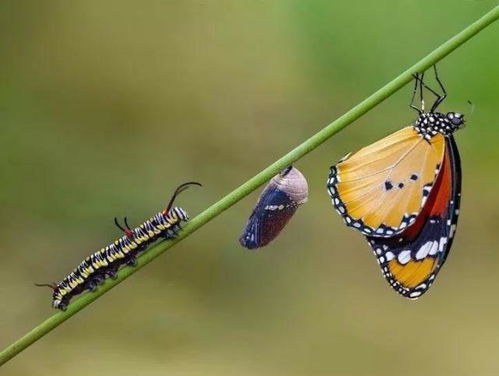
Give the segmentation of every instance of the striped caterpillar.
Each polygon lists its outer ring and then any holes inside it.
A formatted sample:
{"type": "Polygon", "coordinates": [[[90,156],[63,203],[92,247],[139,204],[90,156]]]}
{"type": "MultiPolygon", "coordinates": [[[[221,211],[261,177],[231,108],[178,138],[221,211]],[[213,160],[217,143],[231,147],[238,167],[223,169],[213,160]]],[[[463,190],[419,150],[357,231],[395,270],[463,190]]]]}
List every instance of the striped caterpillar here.
{"type": "Polygon", "coordinates": [[[78,265],[71,273],[58,283],[46,284],[36,284],[36,286],[49,286],[53,291],[52,307],[65,311],[71,298],[87,290],[93,291],[108,277],[114,279],[119,268],[124,265],[136,266],[138,253],[145,251],[149,245],[160,238],[167,239],[175,238],[180,228],[180,224],[189,220],[188,215],[184,209],[172,206],[177,196],[191,185],[202,185],[196,182],[188,182],[179,186],[175,191],[166,208],[132,230],[128,224],[126,216],[124,220],[125,228],[121,226],[115,217],[114,221],[117,227],[124,232],[123,236],[107,246],[89,256],[78,265]]]}

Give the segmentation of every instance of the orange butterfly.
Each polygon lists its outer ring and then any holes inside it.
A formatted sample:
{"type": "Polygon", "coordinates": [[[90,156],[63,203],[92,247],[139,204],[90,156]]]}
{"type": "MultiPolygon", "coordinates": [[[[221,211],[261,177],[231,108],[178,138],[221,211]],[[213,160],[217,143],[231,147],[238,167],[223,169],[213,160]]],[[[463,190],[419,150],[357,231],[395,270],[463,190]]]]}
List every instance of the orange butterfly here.
{"type": "Polygon", "coordinates": [[[394,289],[403,296],[414,299],[426,292],[444,263],[450,250],[458,218],[461,189],[461,170],[459,153],[452,133],[464,126],[464,115],[455,112],[441,113],[436,109],[448,95],[439,78],[435,66],[435,76],[444,94],[438,94],[423,82],[423,74],[415,76],[415,84],[411,107],[418,111],[418,118],[414,123],[354,153],[349,154],[331,167],[327,185],[333,204],[348,226],[355,228],[365,235],[374,252],[385,278],[394,289]],[[423,87],[429,90],[437,97],[429,112],[424,112],[423,87]],[[420,91],[421,110],[412,104],[419,86],[420,91]]]}

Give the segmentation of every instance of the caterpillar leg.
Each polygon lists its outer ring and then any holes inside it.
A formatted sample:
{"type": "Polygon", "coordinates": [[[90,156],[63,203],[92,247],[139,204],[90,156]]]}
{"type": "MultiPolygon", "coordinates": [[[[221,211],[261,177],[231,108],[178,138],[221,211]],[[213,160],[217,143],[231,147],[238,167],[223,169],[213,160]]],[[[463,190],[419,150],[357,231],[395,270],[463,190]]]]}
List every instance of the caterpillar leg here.
{"type": "Polygon", "coordinates": [[[126,263],[128,266],[132,266],[135,267],[137,264],[137,258],[135,256],[131,256],[129,260],[128,259],[126,263]]]}
{"type": "Polygon", "coordinates": [[[138,246],[135,250],[137,252],[141,252],[145,250],[146,250],[147,246],[147,244],[142,244],[138,246]]]}
{"type": "Polygon", "coordinates": [[[106,272],[106,275],[110,277],[112,279],[116,279],[117,277],[117,271],[118,267],[116,266],[117,267],[113,267],[109,268],[106,272]]]}
{"type": "Polygon", "coordinates": [[[178,225],[174,225],[173,227],[166,230],[161,236],[167,240],[176,238],[178,233],[181,229],[181,227],[178,223],[178,225]]]}
{"type": "Polygon", "coordinates": [[[58,308],[59,309],[62,311],[66,311],[67,309],[67,304],[65,303],[61,303],[63,302],[59,303],[58,308]]]}
{"type": "Polygon", "coordinates": [[[97,287],[97,285],[95,281],[93,280],[88,280],[85,285],[85,289],[92,292],[96,291],[97,287]]]}
{"type": "Polygon", "coordinates": [[[163,239],[168,240],[172,239],[176,237],[176,234],[170,231],[166,231],[168,232],[165,232],[162,236],[163,239]]]}
{"type": "Polygon", "coordinates": [[[105,279],[105,277],[101,275],[95,275],[93,279],[93,282],[97,285],[99,285],[103,283],[105,279]]]}

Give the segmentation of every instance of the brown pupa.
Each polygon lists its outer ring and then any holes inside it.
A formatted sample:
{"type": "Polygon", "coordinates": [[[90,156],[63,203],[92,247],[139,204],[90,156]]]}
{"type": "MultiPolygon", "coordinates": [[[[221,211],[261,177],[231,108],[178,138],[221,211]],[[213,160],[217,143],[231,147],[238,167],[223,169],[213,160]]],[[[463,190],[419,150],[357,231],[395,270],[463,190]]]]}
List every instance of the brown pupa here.
{"type": "Polygon", "coordinates": [[[262,247],[268,244],[277,237],[295,213],[299,205],[305,203],[308,198],[308,184],[303,174],[295,167],[289,166],[277,175],[273,177],[262,192],[239,240],[242,246],[249,249],[254,249],[262,247]]]}

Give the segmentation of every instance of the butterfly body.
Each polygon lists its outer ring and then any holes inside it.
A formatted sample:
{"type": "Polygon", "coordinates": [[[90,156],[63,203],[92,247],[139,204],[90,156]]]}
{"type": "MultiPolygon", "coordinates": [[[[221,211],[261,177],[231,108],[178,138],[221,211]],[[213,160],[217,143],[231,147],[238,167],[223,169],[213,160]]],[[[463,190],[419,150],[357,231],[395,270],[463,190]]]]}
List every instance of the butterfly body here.
{"type": "Polygon", "coordinates": [[[454,112],[450,112],[446,114],[435,112],[431,112],[427,113],[421,113],[420,115],[414,124],[414,128],[420,135],[426,139],[430,139],[440,134],[447,136],[451,135],[463,125],[464,119],[462,114],[454,112]]]}

